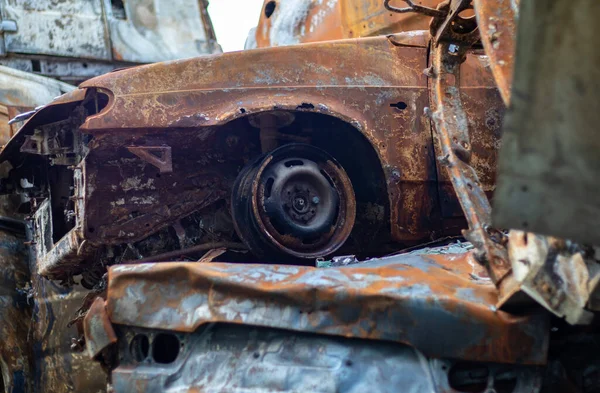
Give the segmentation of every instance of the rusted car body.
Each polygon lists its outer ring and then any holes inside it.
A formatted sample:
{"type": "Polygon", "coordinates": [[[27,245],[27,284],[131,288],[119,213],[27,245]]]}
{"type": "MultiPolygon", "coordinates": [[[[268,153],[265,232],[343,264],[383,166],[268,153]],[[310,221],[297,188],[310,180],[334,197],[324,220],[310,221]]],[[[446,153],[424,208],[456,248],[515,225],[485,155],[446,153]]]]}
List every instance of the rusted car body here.
{"type": "MultiPolygon", "coordinates": [[[[470,0],[455,0],[433,8],[406,7],[434,18],[430,30],[261,49],[142,66],[93,78],[39,110],[9,142],[0,157],[7,170],[0,185],[4,193],[20,196],[20,210],[28,211],[31,247],[38,275],[92,288],[79,316],[87,352],[107,370],[110,388],[116,392],[247,391],[393,392],[593,392],[597,385],[597,335],[565,325],[546,310],[572,323],[591,324],[593,315],[586,296],[571,297],[575,279],[571,265],[588,274],[597,263],[587,249],[532,234],[506,233],[492,229],[489,199],[494,190],[496,160],[505,107],[488,57],[477,45],[479,32],[474,18],[459,16],[470,8],[470,0]],[[422,244],[461,234],[471,242],[428,248],[422,244]],[[529,269],[512,269],[519,262],[529,269]]],[[[389,11],[407,12],[386,3],[389,11]]]]}
{"type": "MultiPolygon", "coordinates": [[[[67,208],[55,206],[48,200],[40,200],[36,209],[36,245],[40,274],[59,279],[87,270],[88,256],[103,248],[135,244],[204,209],[216,209],[220,201],[227,200],[240,167],[261,154],[260,122],[265,114],[287,114],[275,137],[275,145],[291,140],[308,141],[335,157],[347,172],[356,196],[356,225],[345,248],[349,252],[370,255],[384,252],[388,243],[395,249],[421,241],[459,233],[462,215],[450,185],[437,167],[430,122],[423,110],[429,105],[427,79],[422,70],[427,67],[427,43],[423,40],[419,45],[411,33],[408,46],[403,44],[404,35],[248,51],[144,66],[95,78],[40,110],[7,145],[1,157],[9,162],[17,157],[49,159],[63,182],[53,185],[68,199],[67,208]],[[61,142],[63,130],[75,133],[71,143],[61,142]],[[253,69],[235,68],[235,64],[254,64],[253,69]],[[42,124],[55,124],[56,130],[45,131],[42,124]],[[203,143],[186,143],[197,138],[203,143]],[[356,65],[364,70],[357,76],[356,65]]],[[[482,55],[474,52],[463,65],[466,77],[460,81],[477,138],[472,139],[477,172],[485,189],[493,191],[497,139],[504,107],[482,55]]],[[[231,226],[208,234],[219,240],[232,241],[231,226]]],[[[123,260],[157,255],[154,242],[138,256],[135,251],[123,260]]],[[[182,248],[177,237],[166,232],[162,238],[173,249],[182,248]]],[[[33,174],[22,173],[21,177],[35,183],[33,174]]],[[[184,236],[183,243],[188,246],[196,244],[184,236]]],[[[219,207],[228,215],[226,203],[219,207]]]]}
{"type": "MultiPolygon", "coordinates": [[[[0,205],[2,225],[2,256],[0,264],[0,291],[2,299],[0,303],[0,330],[2,334],[2,344],[0,350],[1,392],[45,391],[50,392],[81,391],[103,391],[106,385],[99,366],[82,354],[71,350],[71,339],[78,336],[77,327],[68,325],[74,314],[81,305],[88,291],[81,287],[65,288],[58,283],[41,278],[37,273],[36,260],[30,258],[24,245],[26,234],[23,220],[26,214],[18,212],[18,201],[4,196],[0,205]]],[[[42,105],[67,92],[72,91],[75,87],[59,81],[6,67],[0,66],[0,85],[7,88],[0,89],[0,109],[6,117],[0,117],[0,144],[5,145],[11,136],[17,132],[19,124],[8,124],[9,119],[42,105]]]]}

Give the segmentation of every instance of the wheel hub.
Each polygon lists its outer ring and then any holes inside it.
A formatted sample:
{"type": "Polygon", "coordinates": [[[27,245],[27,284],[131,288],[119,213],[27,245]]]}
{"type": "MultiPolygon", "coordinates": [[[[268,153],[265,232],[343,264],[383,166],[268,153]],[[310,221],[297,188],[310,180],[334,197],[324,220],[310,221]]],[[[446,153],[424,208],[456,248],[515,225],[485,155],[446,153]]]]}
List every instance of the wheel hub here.
{"type": "Polygon", "coordinates": [[[327,153],[310,145],[294,144],[281,147],[269,153],[242,170],[234,186],[232,198],[232,210],[237,231],[241,238],[255,254],[262,256],[286,254],[301,258],[313,258],[327,255],[340,247],[347,238],[353,226],[355,213],[355,205],[354,194],[349,180],[343,168],[327,153]]]}

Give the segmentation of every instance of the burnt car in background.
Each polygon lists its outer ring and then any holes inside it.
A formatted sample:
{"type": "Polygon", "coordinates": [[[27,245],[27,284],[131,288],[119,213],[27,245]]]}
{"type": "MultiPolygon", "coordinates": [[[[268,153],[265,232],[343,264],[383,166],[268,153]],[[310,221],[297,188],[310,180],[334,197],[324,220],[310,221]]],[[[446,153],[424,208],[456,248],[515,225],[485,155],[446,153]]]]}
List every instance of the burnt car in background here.
{"type": "MultiPolygon", "coordinates": [[[[503,235],[488,228],[485,198],[494,191],[496,160],[505,106],[493,76],[490,60],[478,46],[476,19],[459,15],[470,7],[470,1],[452,1],[433,8],[410,4],[409,9],[433,18],[431,30],[261,49],[154,64],[116,71],[87,81],[39,110],[10,141],[0,156],[6,171],[1,183],[2,192],[20,197],[20,210],[30,212],[31,250],[38,274],[54,281],[77,282],[93,290],[81,309],[87,352],[107,370],[111,390],[118,391],[300,391],[537,392],[544,385],[561,390],[563,364],[568,364],[569,351],[549,369],[550,314],[530,303],[526,313],[499,307],[499,289],[511,274],[505,268],[503,235]],[[422,244],[460,234],[468,225],[468,242],[429,248],[422,244]]],[[[581,386],[593,386],[594,369],[572,363],[569,373],[578,373],[581,386]]],[[[585,335],[568,348],[583,353],[597,338],[585,335]]],[[[273,17],[283,2],[265,2],[264,18],[273,17]]],[[[354,3],[331,0],[312,4],[335,6],[354,3]]]]}
{"type": "MultiPolygon", "coordinates": [[[[206,7],[208,3],[201,1],[181,1],[175,4],[152,0],[104,1],[40,1],[30,2],[2,0],[0,4],[0,143],[1,149],[18,130],[32,110],[75,88],[66,82],[76,83],[118,68],[158,61],[220,52],[206,7]]],[[[2,233],[0,271],[0,392],[105,392],[106,384],[101,368],[81,352],[72,350],[72,346],[77,347],[78,329],[70,323],[89,294],[89,289],[48,280],[38,275],[36,261],[27,251],[24,221],[29,212],[17,209],[23,200],[9,196],[0,203],[2,233]]]]}

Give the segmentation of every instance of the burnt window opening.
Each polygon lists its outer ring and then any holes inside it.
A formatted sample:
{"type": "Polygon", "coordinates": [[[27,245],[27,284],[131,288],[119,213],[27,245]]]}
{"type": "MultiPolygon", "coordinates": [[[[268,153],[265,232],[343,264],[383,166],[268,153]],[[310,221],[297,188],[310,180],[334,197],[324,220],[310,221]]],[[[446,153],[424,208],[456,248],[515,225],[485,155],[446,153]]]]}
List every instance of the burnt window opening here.
{"type": "Polygon", "coordinates": [[[126,16],[124,4],[124,0],[111,0],[111,7],[113,16],[117,19],[125,20],[126,16]]]}
{"type": "Polygon", "coordinates": [[[265,6],[264,12],[266,17],[266,18],[270,18],[274,12],[276,8],[276,1],[269,1],[265,6]]]}
{"type": "Polygon", "coordinates": [[[32,60],[31,59],[32,71],[33,72],[41,72],[41,62],[38,60],[34,60],[36,59],[32,60]]]}
{"type": "Polygon", "coordinates": [[[180,341],[175,335],[171,334],[161,333],[156,336],[153,342],[152,354],[153,358],[156,363],[167,364],[174,362],[177,358],[179,354],[180,346],[180,341]]]}

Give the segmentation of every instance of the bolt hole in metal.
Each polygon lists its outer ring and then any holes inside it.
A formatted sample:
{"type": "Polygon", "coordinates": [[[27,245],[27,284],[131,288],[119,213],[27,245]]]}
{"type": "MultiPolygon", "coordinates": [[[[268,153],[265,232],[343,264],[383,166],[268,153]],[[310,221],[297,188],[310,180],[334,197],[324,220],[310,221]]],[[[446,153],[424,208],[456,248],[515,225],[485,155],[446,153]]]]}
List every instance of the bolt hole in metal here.
{"type": "Polygon", "coordinates": [[[302,144],[289,144],[276,149],[257,160],[241,171],[234,185],[232,195],[232,210],[236,229],[240,237],[257,256],[264,256],[268,254],[288,255],[298,258],[314,258],[327,255],[340,247],[347,238],[353,226],[355,213],[355,204],[354,193],[349,179],[341,166],[326,152],[313,146],[302,144]]]}
{"type": "Polygon", "coordinates": [[[391,107],[395,108],[399,110],[403,110],[407,108],[407,104],[404,102],[401,101],[396,103],[391,103],[390,106],[391,107]]]}
{"type": "Polygon", "coordinates": [[[149,340],[147,336],[143,334],[139,334],[134,336],[130,343],[130,352],[133,359],[137,362],[142,362],[148,358],[150,345],[149,344],[149,340]]]}
{"type": "Polygon", "coordinates": [[[166,364],[173,363],[177,358],[179,354],[180,348],[180,340],[174,334],[162,333],[156,336],[153,341],[152,346],[152,354],[153,360],[157,363],[166,364]]]}
{"type": "Polygon", "coordinates": [[[264,11],[266,18],[270,18],[274,12],[276,8],[277,4],[276,1],[269,1],[265,6],[264,11]]]}

